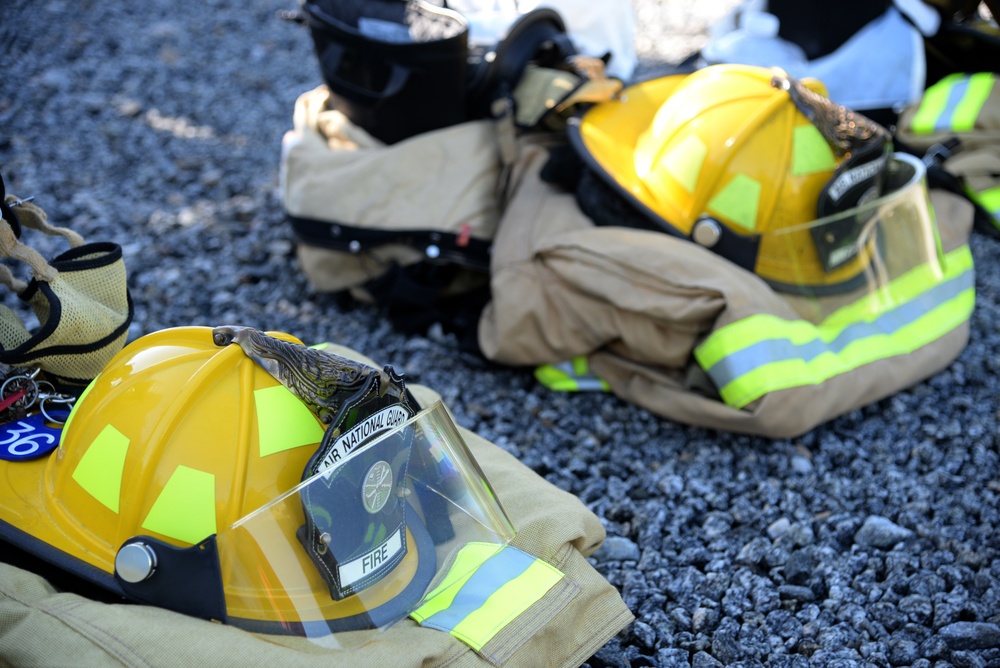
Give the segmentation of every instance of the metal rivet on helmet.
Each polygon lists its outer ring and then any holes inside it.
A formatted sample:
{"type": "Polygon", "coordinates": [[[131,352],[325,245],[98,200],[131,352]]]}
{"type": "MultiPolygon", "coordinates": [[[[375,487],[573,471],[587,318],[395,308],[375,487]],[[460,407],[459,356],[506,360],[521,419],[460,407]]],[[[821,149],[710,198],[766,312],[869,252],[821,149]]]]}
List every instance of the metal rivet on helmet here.
{"type": "Polygon", "coordinates": [[[711,248],[717,244],[721,237],[721,228],[719,224],[716,220],[709,218],[702,218],[695,223],[692,232],[692,237],[695,242],[706,248],[711,248]]]}
{"type": "Polygon", "coordinates": [[[130,583],[142,582],[152,576],[155,571],[157,564],[156,554],[151,547],[141,542],[134,542],[123,546],[118,552],[115,558],[115,572],[123,580],[130,583]]]}

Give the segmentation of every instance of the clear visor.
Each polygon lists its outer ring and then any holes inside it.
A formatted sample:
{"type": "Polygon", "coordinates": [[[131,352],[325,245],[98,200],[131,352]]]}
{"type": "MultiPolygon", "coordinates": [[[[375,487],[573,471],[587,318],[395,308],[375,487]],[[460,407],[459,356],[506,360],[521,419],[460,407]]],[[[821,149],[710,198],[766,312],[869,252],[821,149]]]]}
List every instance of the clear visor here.
{"type": "Polygon", "coordinates": [[[348,646],[368,635],[351,632],[386,628],[438,596],[445,599],[492,555],[500,551],[514,537],[514,529],[480,467],[476,463],[443,404],[438,402],[382,437],[358,446],[303,483],[217,534],[228,622],[255,632],[302,635],[328,646],[348,646]]]}
{"type": "Polygon", "coordinates": [[[857,207],[798,226],[786,228],[762,236],[757,271],[777,290],[783,294],[802,317],[816,324],[828,323],[842,309],[850,305],[852,319],[858,319],[857,309],[866,309],[875,314],[891,308],[899,299],[909,283],[940,279],[942,275],[940,241],[926,183],[925,167],[921,161],[911,155],[896,153],[888,161],[884,195],[857,207]]]}

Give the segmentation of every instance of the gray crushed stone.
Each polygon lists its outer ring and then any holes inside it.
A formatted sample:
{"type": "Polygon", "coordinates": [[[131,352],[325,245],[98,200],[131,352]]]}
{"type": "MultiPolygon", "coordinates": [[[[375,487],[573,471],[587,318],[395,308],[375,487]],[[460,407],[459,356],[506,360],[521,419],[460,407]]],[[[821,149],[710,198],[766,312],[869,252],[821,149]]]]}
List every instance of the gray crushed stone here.
{"type": "MultiPolygon", "coordinates": [[[[305,29],[275,18],[292,4],[281,0],[148,0],[136,3],[5,0],[0,7],[0,167],[13,194],[33,195],[54,222],[71,226],[90,240],[113,240],[123,245],[136,312],[131,337],[176,325],[236,323],[291,332],[307,341],[337,341],[393,365],[442,393],[460,423],[510,451],[548,481],[580,498],[604,522],[609,538],[590,560],[620,592],[638,620],[586,661],[590,667],[661,666],[833,666],[1000,667],[1000,456],[998,450],[1000,242],[976,233],[970,242],[977,265],[977,302],[969,345],[957,361],[926,382],[816,428],[799,439],[769,440],[680,426],[607,395],[549,394],[525,370],[498,367],[458,349],[453,337],[433,328],[424,336],[402,336],[374,308],[355,308],[311,289],[296,265],[291,232],[283,220],[276,175],[280,145],[296,96],[321,82],[305,29]]],[[[698,47],[704,29],[724,11],[723,3],[645,2],[637,2],[639,50],[646,73],[698,47]]]]}

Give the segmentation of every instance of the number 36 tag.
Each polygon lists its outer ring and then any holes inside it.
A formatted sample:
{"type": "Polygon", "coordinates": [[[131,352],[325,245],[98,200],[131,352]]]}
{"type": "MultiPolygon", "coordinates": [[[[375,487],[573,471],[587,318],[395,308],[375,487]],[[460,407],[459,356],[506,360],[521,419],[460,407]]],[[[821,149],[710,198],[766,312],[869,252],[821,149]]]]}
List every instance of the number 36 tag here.
{"type": "Polygon", "coordinates": [[[43,414],[38,413],[17,421],[0,425],[0,460],[15,461],[33,459],[47,454],[56,448],[59,442],[62,428],[51,426],[43,414]]]}

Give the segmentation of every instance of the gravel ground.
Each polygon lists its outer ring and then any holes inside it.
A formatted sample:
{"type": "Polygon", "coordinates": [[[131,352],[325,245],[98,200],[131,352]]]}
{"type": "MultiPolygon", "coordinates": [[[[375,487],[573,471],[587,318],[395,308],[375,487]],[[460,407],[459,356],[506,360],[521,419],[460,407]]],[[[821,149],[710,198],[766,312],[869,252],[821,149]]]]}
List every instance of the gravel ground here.
{"type": "MultiPolygon", "coordinates": [[[[133,3],[57,0],[2,0],[0,15],[0,166],[11,193],[33,195],[54,222],[69,225],[90,240],[114,240],[123,245],[136,312],[131,336],[179,325],[236,323],[291,332],[308,341],[332,340],[352,346],[441,391],[461,423],[507,449],[553,483],[577,495],[604,520],[609,538],[592,562],[620,591],[638,620],[589,660],[590,666],[1000,666],[1000,460],[997,441],[1000,356],[998,242],[976,234],[971,241],[977,265],[977,300],[970,345],[949,369],[905,392],[822,425],[801,438],[775,441],[679,426],[607,395],[551,395],[524,370],[500,368],[457,348],[454,338],[433,329],[425,336],[402,336],[371,308],[350,308],[335,297],[314,293],[298,269],[277,192],[278,151],[297,96],[320,82],[307,32],[275,17],[291,0],[149,0],[133,3]]],[[[671,1],[637,3],[637,44],[644,72],[684,57],[704,41],[704,29],[724,13],[726,4],[671,1]]]]}

